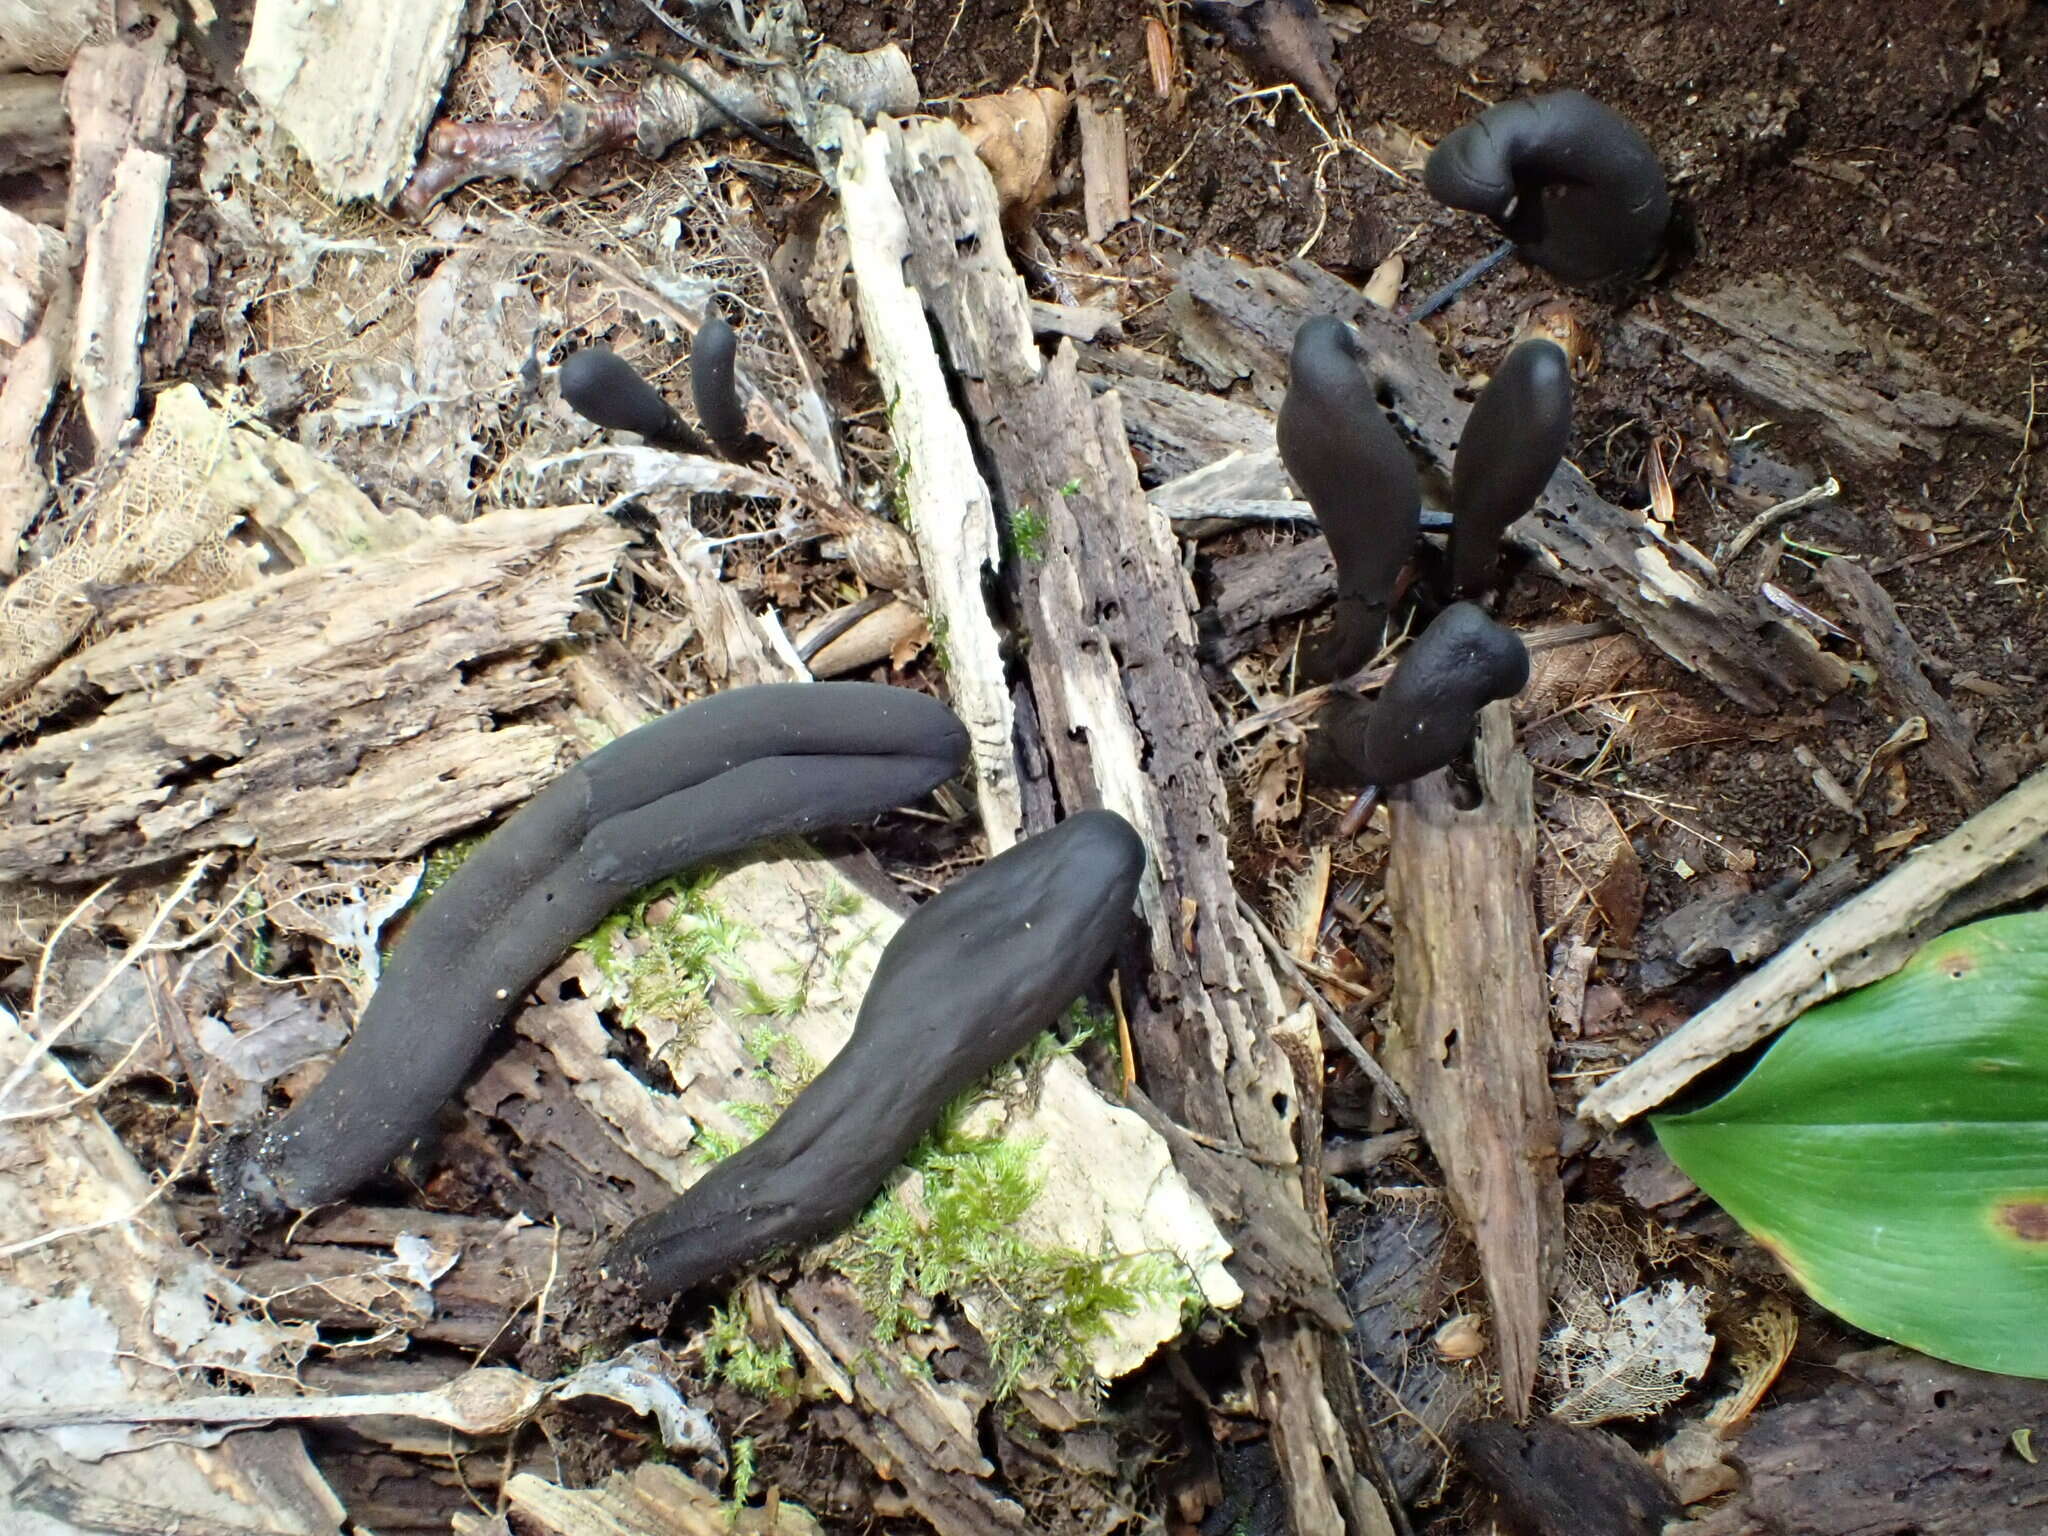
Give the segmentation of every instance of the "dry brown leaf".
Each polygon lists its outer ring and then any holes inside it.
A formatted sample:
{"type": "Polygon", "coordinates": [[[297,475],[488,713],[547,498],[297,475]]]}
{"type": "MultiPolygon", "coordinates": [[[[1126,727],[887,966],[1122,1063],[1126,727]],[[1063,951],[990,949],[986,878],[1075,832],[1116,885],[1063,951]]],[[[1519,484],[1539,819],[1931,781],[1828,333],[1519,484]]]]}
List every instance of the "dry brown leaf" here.
{"type": "Polygon", "coordinates": [[[931,639],[931,633],[928,624],[920,623],[915,630],[899,639],[890,649],[890,663],[893,670],[901,671],[927,647],[931,639]]]}
{"type": "Polygon", "coordinates": [[[964,132],[993,178],[1008,227],[1026,226],[1053,189],[1053,156],[1072,104],[1069,94],[1051,87],[1020,87],[995,95],[965,99],[958,104],[964,132]]]}
{"type": "Polygon", "coordinates": [[[1598,371],[1602,358],[1600,344],[1590,329],[1582,322],[1570,301],[1559,299],[1540,305],[1525,319],[1518,339],[1537,337],[1551,340],[1565,352],[1575,379],[1582,383],[1588,380],[1598,371]]]}
{"type": "Polygon", "coordinates": [[[1253,829],[1260,832],[1298,819],[1302,809],[1301,786],[1301,755],[1297,747],[1272,741],[1262,753],[1254,772],[1254,788],[1251,799],[1253,829]]]}
{"type": "Polygon", "coordinates": [[[1595,914],[1604,923],[1612,943],[1631,943],[1641,922],[1646,882],[1635,850],[1609,804],[1594,796],[1560,791],[1546,809],[1545,855],[1538,863],[1538,903],[1546,927],[1559,926],[1582,937],[1589,936],[1595,914]]]}
{"type": "Polygon", "coordinates": [[[1530,682],[1516,702],[1516,714],[1522,723],[1536,720],[1620,691],[1643,656],[1638,644],[1626,634],[1613,634],[1532,652],[1530,682]]]}
{"type": "Polygon", "coordinates": [[[1171,98],[1176,68],[1176,53],[1172,35],[1164,21],[1156,15],[1148,15],[1145,19],[1145,38],[1147,59],[1154,93],[1161,101],[1171,98]]]}

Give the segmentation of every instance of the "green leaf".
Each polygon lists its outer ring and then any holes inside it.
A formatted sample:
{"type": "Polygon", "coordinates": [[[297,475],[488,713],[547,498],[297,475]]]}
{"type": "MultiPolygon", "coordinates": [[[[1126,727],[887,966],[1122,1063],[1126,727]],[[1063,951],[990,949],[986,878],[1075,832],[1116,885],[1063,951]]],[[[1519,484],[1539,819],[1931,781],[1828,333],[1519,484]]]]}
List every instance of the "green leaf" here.
{"type": "Polygon", "coordinates": [[[1654,1117],[1657,1134],[1676,1163],[1782,1263],[1816,1301],[1859,1327],[1947,1361],[2011,1375],[2048,1378],[2048,969],[2048,914],[2025,914],[1973,923],[1930,942],[1895,976],[1808,1011],[1785,1031],[1743,1082],[1717,1101],[1692,1113],[1654,1117]]]}

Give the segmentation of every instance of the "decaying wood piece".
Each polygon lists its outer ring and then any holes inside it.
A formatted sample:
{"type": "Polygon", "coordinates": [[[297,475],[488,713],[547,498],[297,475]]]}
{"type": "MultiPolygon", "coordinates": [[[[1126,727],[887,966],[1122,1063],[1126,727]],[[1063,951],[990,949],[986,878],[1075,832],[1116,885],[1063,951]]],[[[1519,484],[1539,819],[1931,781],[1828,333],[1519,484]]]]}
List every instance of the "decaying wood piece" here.
{"type": "Polygon", "coordinates": [[[385,203],[401,188],[464,37],[466,0],[370,0],[339,7],[312,0],[258,0],[240,70],[243,83],[307,159],[326,194],[338,200],[365,199],[385,203]]]}
{"type": "MultiPolygon", "coordinates": [[[[256,1377],[288,1367],[305,1342],[237,1307],[234,1288],[190,1255],[142,1169],[92,1106],[73,1113],[0,1125],[0,1255],[0,1402],[14,1406],[126,1395],[160,1401],[181,1379],[162,1367],[171,1362],[197,1376],[209,1367],[256,1377]]],[[[347,1515],[314,1469],[293,1431],[255,1431],[206,1447],[185,1439],[101,1429],[0,1431],[0,1528],[59,1536],[111,1529],[86,1517],[102,1506],[144,1511],[157,1522],[136,1530],[259,1529],[310,1536],[339,1532],[347,1515]],[[19,1484],[39,1465],[53,1475],[19,1484]]],[[[0,1007],[0,1074],[13,1069],[32,1049],[33,1039],[10,1012],[0,1007]]],[[[33,1070],[42,1099],[61,1103],[80,1093],[80,1084],[46,1057],[33,1070]]]]}
{"type": "Polygon", "coordinates": [[[589,103],[567,103],[548,119],[435,123],[417,168],[399,200],[400,210],[417,219],[457,188],[485,177],[507,177],[541,190],[552,186],[567,170],[596,154],[629,147],[650,158],[659,158],[676,142],[732,127],[730,113],[762,129],[800,120],[804,102],[823,98],[864,118],[916,110],[920,95],[906,56],[894,43],[867,53],[853,54],[827,44],[800,68],[727,74],[700,60],[668,60],[728,110],[721,112],[690,86],[666,73],[654,74],[634,90],[595,90],[589,103]]]}
{"type": "MultiPolygon", "coordinates": [[[[1165,483],[1184,479],[1232,453],[1273,452],[1273,484],[1286,486],[1284,471],[1279,470],[1274,445],[1274,427],[1271,415],[1254,407],[1161,380],[1127,375],[1090,375],[1091,387],[1116,387],[1121,398],[1125,423],[1133,451],[1146,478],[1165,483]]],[[[1190,499],[1170,492],[1162,500],[1190,499]]]]}
{"type": "Polygon", "coordinates": [[[1658,1536],[1681,1511],[1673,1492],[1632,1447],[1612,1434],[1541,1417],[1525,1427],[1489,1419],[1468,1426],[1458,1437],[1459,1449],[1476,1478],[1497,1498],[1501,1514],[1528,1536],[1658,1536]]]}
{"type": "Polygon", "coordinates": [[[1910,854],[1888,874],[1846,902],[1621,1072],[1608,1079],[1580,1102],[1579,1116],[1613,1126],[1656,1107],[1708,1068],[1774,1033],[1814,1004],[1892,974],[1925,942],[1981,913],[2019,901],[2048,885],[2048,770],[2026,780],[1943,838],[1910,854]]]}
{"type": "Polygon", "coordinates": [[[0,176],[13,175],[64,163],[71,155],[70,123],[63,104],[63,81],[60,77],[29,74],[0,74],[0,176]]]}
{"type": "Polygon", "coordinates": [[[2038,1381],[1969,1370],[1902,1349],[1881,1347],[1831,1360],[1816,1395],[1777,1394],[1744,1423],[1727,1456],[1741,1465],[1740,1489],[1731,1500],[1677,1528],[1693,1536],[1753,1536],[1756,1532],[1798,1531],[1808,1536],[1863,1536],[1891,1529],[1923,1536],[1981,1536],[1990,1531],[2020,1532],[2048,1521],[2048,1488],[2038,1461],[2048,1388],[2038,1381]],[[2031,1427],[2033,1458],[2019,1454],[2013,1433],[2031,1427]]]}
{"type": "Polygon", "coordinates": [[[843,115],[822,125],[820,161],[837,167],[850,225],[855,203],[890,192],[902,208],[909,246],[908,276],[944,341],[1011,518],[1029,511],[1044,527],[1037,554],[1016,569],[1032,690],[1056,789],[1068,810],[1104,804],[1137,826],[1156,862],[1140,889],[1153,969],[1148,988],[1126,990],[1143,1079],[1165,1108],[1148,1116],[1173,1145],[1177,1164],[1227,1224],[1251,1314],[1291,1326],[1262,1332],[1261,1353],[1297,1532],[1391,1529],[1383,1505],[1361,1478],[1320,1378],[1325,1354],[1292,1334],[1296,1308],[1344,1328],[1293,1139],[1301,1090],[1273,1030],[1287,1010],[1266,954],[1238,911],[1230,873],[1220,725],[1196,667],[1190,600],[1169,526],[1145,504],[1114,394],[1095,400],[1080,377],[1071,344],[1041,360],[1022,283],[1002,247],[996,191],[963,137],[947,123],[883,123],[865,134],[843,115]]]}
{"type": "Polygon", "coordinates": [[[491,722],[553,696],[561,686],[533,666],[539,647],[565,633],[582,591],[608,576],[625,535],[590,507],[496,513],[385,555],[308,568],[157,617],[87,648],[35,686],[34,713],[89,706],[90,717],[38,738],[0,758],[0,870],[9,878],[84,880],[210,848],[258,843],[278,857],[382,858],[407,855],[528,796],[553,774],[561,741],[548,726],[491,722]]]}
{"type": "Polygon", "coordinates": [[[953,708],[968,731],[983,828],[992,854],[1011,846],[1025,831],[1014,741],[1016,727],[999,640],[988,607],[987,586],[1003,563],[993,495],[982,476],[966,425],[952,402],[948,380],[924,316],[923,300],[907,270],[912,238],[904,207],[890,186],[886,140],[863,138],[850,113],[825,113],[825,123],[845,122],[845,153],[838,170],[859,313],[872,367],[887,399],[907,518],[925,577],[935,632],[944,643],[953,708]]]}
{"type": "MultiPolygon", "coordinates": [[[[50,490],[37,458],[39,429],[63,372],[74,305],[73,283],[68,272],[61,272],[43,305],[36,327],[8,361],[4,380],[0,380],[0,576],[13,576],[18,563],[20,538],[46,506],[50,490]]],[[[0,655],[9,647],[0,641],[0,655]]]]}
{"type": "Polygon", "coordinates": [[[1558,1122],[1549,1084],[1550,1016],[1533,903],[1533,772],[1514,744],[1509,704],[1502,700],[1485,708],[1474,755],[1482,803],[1460,810],[1448,774],[1441,770],[1388,795],[1391,830],[1386,902],[1394,917],[1394,1026],[1382,1053],[1387,1067],[1405,1087],[1456,1208],[1474,1235],[1492,1307],[1506,1404],[1518,1419],[1527,1415],[1551,1288],[1562,1256],[1563,1200],[1557,1173],[1558,1122]]]}
{"type": "Polygon", "coordinates": [[[86,41],[111,35],[115,22],[113,0],[0,0],[0,71],[28,70],[48,73],[61,72],[86,41]]]}
{"type": "Polygon", "coordinates": [[[1202,614],[1206,643],[1205,654],[1218,662],[1228,662],[1259,644],[1269,625],[1285,617],[1307,612],[1333,599],[1336,589],[1335,567],[1325,540],[1318,536],[1263,550],[1226,556],[1213,563],[1213,598],[1202,614]]]}
{"type": "Polygon", "coordinates": [[[65,276],[67,245],[60,232],[20,217],[5,207],[0,207],[0,345],[18,348],[34,333],[52,293],[65,276]]]}
{"type": "Polygon", "coordinates": [[[110,189],[87,230],[85,259],[80,278],[70,366],[71,379],[82,395],[87,423],[102,452],[114,445],[133,411],[141,380],[141,347],[148,308],[149,288],[161,237],[171,164],[168,154],[130,145],[117,164],[110,189]]]}
{"type": "Polygon", "coordinates": [[[1982,801],[1982,770],[1976,754],[1974,733],[1944,696],[1937,692],[1922,670],[1920,646],[1899,615],[1896,605],[1863,564],[1850,558],[1834,558],[1821,565],[1821,581],[1857,633],[1885,691],[1902,713],[1921,716],[1927,723],[1927,752],[1966,810],[1974,810],[1982,801]]]}
{"type": "Polygon", "coordinates": [[[458,1536],[545,1536],[823,1536],[820,1524],[798,1505],[777,1502],[773,1507],[736,1509],[674,1467],[649,1462],[626,1472],[614,1472],[595,1488],[567,1489],[527,1472],[513,1477],[503,1489],[508,1514],[489,1518],[465,1512],[454,1517],[458,1536]]]}
{"type": "Polygon", "coordinates": [[[930,633],[926,618],[910,605],[897,600],[881,606],[817,649],[808,661],[814,678],[825,679],[868,668],[905,651],[913,654],[929,642],[930,633]]]}
{"type": "Polygon", "coordinates": [[[238,1284],[264,1299],[267,1314],[279,1322],[317,1324],[361,1335],[382,1334],[386,1348],[438,1344],[470,1354],[515,1352],[546,1310],[541,1299],[588,1258],[592,1245],[589,1237],[548,1227],[419,1210],[340,1206],[320,1213],[296,1227],[286,1253],[245,1263],[235,1271],[238,1284]],[[401,1238],[420,1244],[433,1260],[423,1267],[400,1256],[401,1238]]]}
{"type": "Polygon", "coordinates": [[[1083,93],[1078,100],[1084,214],[1088,239],[1099,244],[1112,230],[1131,217],[1127,140],[1124,109],[1119,106],[1103,107],[1092,94],[1083,93]]]}
{"type": "MultiPolygon", "coordinates": [[[[1896,344],[1886,346],[1894,367],[1877,373],[1876,388],[1851,375],[1849,368],[1868,363],[1872,342],[1836,315],[1823,296],[1801,280],[1771,275],[1732,283],[1704,297],[1673,290],[1677,304],[1718,328],[1719,336],[1701,341],[1680,334],[1679,347],[1690,361],[1755,397],[1782,419],[1812,420],[1824,435],[1862,463],[1896,463],[1908,447],[1938,460],[1943,455],[1943,433],[1958,426],[2019,441],[2024,436],[2021,422],[1971,407],[1938,391],[1939,374],[1923,360],[1896,344]]],[[[1639,314],[1628,323],[1664,337],[1674,332],[1639,314]]]]}
{"type": "MultiPolygon", "coordinates": [[[[25,697],[33,685],[87,629],[96,616],[95,593],[164,577],[230,530],[236,521],[234,510],[207,493],[207,483],[221,459],[230,430],[224,417],[210,410],[194,387],[181,384],[160,397],[148,435],[108,483],[104,483],[62,547],[0,594],[0,730],[17,731],[40,716],[35,704],[25,697]]],[[[18,418],[3,424],[7,431],[41,411],[30,398],[18,418]]]]}
{"type": "Polygon", "coordinates": [[[102,453],[112,447],[132,413],[141,379],[141,345],[169,181],[172,120],[184,93],[184,77],[160,46],[119,43],[81,49],[66,80],[65,101],[73,125],[74,151],[66,230],[81,266],[68,365],[72,385],[82,394],[88,423],[102,453]]]}
{"type": "MultiPolygon", "coordinates": [[[[1507,535],[1560,581],[1600,595],[1635,630],[1685,667],[1706,677],[1739,705],[1758,712],[1774,709],[1785,697],[1827,689],[1836,677],[1778,625],[1760,627],[1756,618],[1682,564],[1682,556],[1659,539],[1642,516],[1606,502],[1569,463],[1561,467],[1534,511],[1507,535]]],[[[1260,398],[1277,407],[1293,333],[1301,320],[1313,314],[1336,313],[1358,329],[1374,377],[1387,387],[1410,440],[1439,472],[1448,475],[1468,407],[1456,397],[1457,381],[1439,367],[1436,342],[1426,330],[1399,321],[1329,274],[1302,262],[1281,270],[1251,268],[1220,255],[1200,251],[1183,262],[1177,317],[1185,317],[1183,344],[1220,384],[1247,375],[1260,398]]]]}

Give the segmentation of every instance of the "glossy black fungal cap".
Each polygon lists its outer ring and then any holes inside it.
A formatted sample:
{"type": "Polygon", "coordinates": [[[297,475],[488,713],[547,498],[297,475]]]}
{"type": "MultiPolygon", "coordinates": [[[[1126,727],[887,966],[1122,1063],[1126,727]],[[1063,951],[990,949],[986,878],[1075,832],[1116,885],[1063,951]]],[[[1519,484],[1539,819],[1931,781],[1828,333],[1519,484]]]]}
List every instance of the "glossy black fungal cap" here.
{"type": "Polygon", "coordinates": [[[604,428],[638,433],[651,445],[694,452],[702,451],[703,443],[654,387],[614,352],[599,346],[578,350],[561,364],[558,383],[564,400],[583,417],[604,428]]]}
{"type": "Polygon", "coordinates": [[[673,1296],[728,1273],[774,1248],[816,1240],[850,1223],[948,1104],[1046,1027],[1103,972],[1128,925],[1147,854],[1130,825],[1112,812],[1093,810],[1013,847],[934,896],[905,922],[886,947],[847,1044],[762,1137],[712,1169],[671,1206],[631,1226],[604,1262],[608,1271],[630,1275],[649,1298],[673,1296]]]}
{"type": "Polygon", "coordinates": [[[691,354],[691,388],[696,415],[706,435],[729,457],[740,457],[749,439],[744,410],[736,386],[735,367],[738,337],[732,326],[715,312],[706,318],[694,338],[691,354]]]}
{"type": "Polygon", "coordinates": [[[1571,284],[1595,284],[1638,275],[1652,265],[1663,249],[1672,210],[1664,174],[1647,140],[1618,114],[1577,90],[1509,101],[1491,108],[1440,141],[1424,167],[1427,190],[1447,205],[1486,215],[1517,245],[1523,257],[1571,284]]]}
{"type": "Polygon", "coordinates": [[[1529,654],[1518,635],[1495,622],[1475,604],[1460,601],[1444,609],[1405,654],[1368,715],[1333,708],[1321,720],[1329,746],[1364,785],[1389,786],[1409,782],[1450,763],[1468,746],[1476,730],[1479,711],[1489,702],[1517,694],[1529,680],[1529,654]]]}
{"type": "Polygon", "coordinates": [[[1420,488],[1413,460],[1379,404],[1355,332],[1335,315],[1307,319],[1297,331],[1292,351],[1289,385],[1278,417],[1277,445],[1288,474],[1309,504],[1328,541],[1337,574],[1335,625],[1328,641],[1303,664],[1312,682],[1341,676],[1361,666],[1376,647],[1396,582],[1416,543],[1420,516],[1420,488]]]}
{"type": "Polygon", "coordinates": [[[1570,365],[1562,349],[1546,338],[1530,338],[1512,348],[1468,415],[1457,451],[1451,491],[1453,522],[1449,545],[1450,580],[1455,596],[1475,596],[1492,584],[1501,534],[1534,505],[1563,456],[1569,434],[1572,399],[1570,365]]]}
{"type": "Polygon", "coordinates": [[[857,822],[917,799],[959,770],[968,752],[965,729],[942,703],[914,691],[863,683],[816,683],[736,688],[674,711],[613,741],[547,787],[476,849],[406,927],[348,1044],[326,1076],[272,1127],[226,1141],[212,1166],[226,1212],[244,1224],[333,1201],[376,1173],[423,1132],[534,982],[629,894],[656,879],[774,836],[857,822]]]}

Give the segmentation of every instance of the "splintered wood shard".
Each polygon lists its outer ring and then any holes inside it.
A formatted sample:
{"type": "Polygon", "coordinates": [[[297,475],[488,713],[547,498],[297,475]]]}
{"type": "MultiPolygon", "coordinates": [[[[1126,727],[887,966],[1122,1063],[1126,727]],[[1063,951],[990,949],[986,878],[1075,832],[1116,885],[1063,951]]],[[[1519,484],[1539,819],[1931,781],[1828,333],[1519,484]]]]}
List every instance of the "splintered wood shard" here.
{"type": "Polygon", "coordinates": [[[1484,710],[1475,755],[1483,803],[1472,810],[1459,810],[1444,771],[1392,792],[1388,906],[1394,917],[1394,1027],[1382,1055],[1407,1094],[1454,1203],[1475,1240],[1494,1316],[1507,1404],[1517,1419],[1528,1414],[1548,1300],[1562,1251],[1563,1201],[1557,1172],[1558,1120],[1548,1078],[1550,1022],[1531,888],[1535,840],[1532,769],[1515,747],[1508,704],[1498,701],[1484,710]]]}

